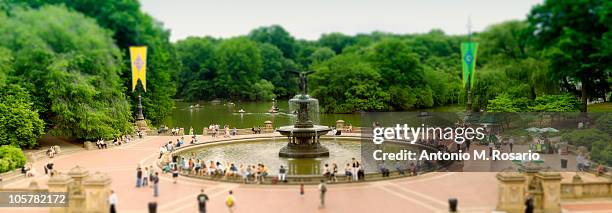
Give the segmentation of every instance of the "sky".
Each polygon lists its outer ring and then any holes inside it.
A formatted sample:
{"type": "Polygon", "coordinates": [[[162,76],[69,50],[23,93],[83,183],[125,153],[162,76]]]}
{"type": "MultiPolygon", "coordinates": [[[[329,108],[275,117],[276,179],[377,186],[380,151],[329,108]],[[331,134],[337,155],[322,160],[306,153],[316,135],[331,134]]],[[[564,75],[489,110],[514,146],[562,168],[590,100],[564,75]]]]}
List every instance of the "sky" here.
{"type": "Polygon", "coordinates": [[[290,34],[299,39],[317,40],[323,33],[338,32],[350,35],[377,31],[401,34],[410,33],[426,33],[433,29],[441,29],[448,34],[467,34],[468,17],[471,17],[471,31],[481,31],[489,25],[509,20],[525,19],[532,6],[542,3],[542,0],[360,0],[303,0],[299,1],[291,0],[141,0],[142,9],[156,19],[164,23],[165,28],[171,29],[171,40],[176,41],[191,36],[208,36],[225,38],[248,34],[254,28],[276,24],[283,26],[290,34]]]}

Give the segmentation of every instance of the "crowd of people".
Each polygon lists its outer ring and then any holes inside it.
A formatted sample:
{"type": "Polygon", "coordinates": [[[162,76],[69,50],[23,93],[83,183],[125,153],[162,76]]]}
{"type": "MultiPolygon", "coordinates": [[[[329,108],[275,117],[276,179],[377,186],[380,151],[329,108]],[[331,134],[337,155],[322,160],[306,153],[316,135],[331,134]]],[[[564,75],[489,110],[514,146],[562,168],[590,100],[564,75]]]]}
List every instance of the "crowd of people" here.
{"type": "MultiPolygon", "coordinates": [[[[344,176],[346,177],[346,181],[356,181],[365,180],[365,171],[362,164],[354,158],[352,158],[351,162],[347,163],[344,169],[344,176]]],[[[329,181],[333,182],[337,182],[337,177],[340,170],[338,164],[334,162],[330,165],[328,164],[324,164],[322,175],[329,181]]]]}
{"type": "MultiPolygon", "coordinates": [[[[124,136],[115,137],[112,141],[112,145],[117,146],[124,144],[128,144],[128,143],[132,142],[132,140],[131,136],[127,135],[122,135],[124,136]]],[[[98,139],[95,144],[98,149],[104,149],[108,148],[108,146],[107,142],[103,139],[98,139]]]]}
{"type": "MultiPolygon", "coordinates": [[[[269,175],[269,167],[260,162],[256,165],[250,165],[230,163],[217,161],[208,161],[197,158],[194,156],[191,158],[183,158],[175,157],[172,162],[162,167],[162,171],[166,173],[172,173],[174,179],[176,179],[179,174],[187,174],[199,176],[207,176],[215,178],[242,178],[243,183],[248,183],[252,182],[257,183],[263,183],[269,175]]],[[[283,181],[286,174],[286,169],[282,179],[283,181]]]]}
{"type": "Polygon", "coordinates": [[[152,165],[146,166],[144,166],[138,165],[136,169],[136,188],[152,188],[154,197],[158,197],[159,195],[159,172],[152,165]]]}
{"type": "Polygon", "coordinates": [[[230,129],[230,125],[226,124],[221,128],[222,127],[218,124],[210,124],[207,129],[205,126],[203,129],[203,133],[206,133],[211,134],[212,137],[215,138],[219,136],[220,136],[220,131],[223,131],[223,136],[224,138],[228,138],[232,136],[237,135],[237,131],[236,127],[234,127],[230,129]]]}

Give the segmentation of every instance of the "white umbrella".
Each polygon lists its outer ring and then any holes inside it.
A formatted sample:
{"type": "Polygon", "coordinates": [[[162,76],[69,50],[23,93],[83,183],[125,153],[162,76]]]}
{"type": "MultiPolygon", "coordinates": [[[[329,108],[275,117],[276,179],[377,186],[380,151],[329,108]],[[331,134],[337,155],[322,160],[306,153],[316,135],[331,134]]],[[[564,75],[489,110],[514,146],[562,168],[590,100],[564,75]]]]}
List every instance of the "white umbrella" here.
{"type": "Polygon", "coordinates": [[[531,127],[531,128],[526,129],[526,131],[533,132],[540,132],[541,130],[540,129],[535,127],[531,127]]]}
{"type": "Polygon", "coordinates": [[[545,128],[540,129],[541,132],[558,132],[560,131],[554,128],[548,127],[547,127],[545,128]]]}

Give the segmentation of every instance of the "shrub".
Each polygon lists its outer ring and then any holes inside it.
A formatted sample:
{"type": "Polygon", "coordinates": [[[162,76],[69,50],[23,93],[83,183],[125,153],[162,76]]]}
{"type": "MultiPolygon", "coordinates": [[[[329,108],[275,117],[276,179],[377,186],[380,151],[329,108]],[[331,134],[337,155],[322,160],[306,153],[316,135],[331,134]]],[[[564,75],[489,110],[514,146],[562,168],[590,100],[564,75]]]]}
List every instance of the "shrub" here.
{"type": "Polygon", "coordinates": [[[612,142],[602,141],[597,141],[592,143],[591,156],[591,158],[594,162],[606,164],[606,165],[611,166],[612,164],[612,142]]]}
{"type": "Polygon", "coordinates": [[[10,171],[23,166],[26,162],[26,158],[24,154],[21,149],[16,147],[7,145],[2,145],[4,146],[0,146],[0,173],[10,171]]]}
{"type": "Polygon", "coordinates": [[[562,134],[562,141],[566,141],[570,144],[578,146],[585,146],[590,150],[592,150],[596,147],[593,147],[594,142],[599,141],[610,141],[610,136],[605,132],[592,128],[593,129],[588,129],[576,130],[562,134]]]}

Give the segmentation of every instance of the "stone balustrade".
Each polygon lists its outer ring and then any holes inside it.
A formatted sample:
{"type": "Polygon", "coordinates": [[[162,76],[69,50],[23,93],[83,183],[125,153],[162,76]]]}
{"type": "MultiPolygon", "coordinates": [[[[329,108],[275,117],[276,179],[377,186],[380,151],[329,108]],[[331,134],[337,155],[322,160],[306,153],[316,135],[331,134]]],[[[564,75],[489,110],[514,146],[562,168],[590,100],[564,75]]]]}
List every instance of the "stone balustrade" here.
{"type": "Polygon", "coordinates": [[[0,191],[39,192],[68,192],[68,207],[51,207],[49,212],[54,213],[66,213],[89,212],[108,212],[109,206],[108,202],[106,200],[110,194],[111,178],[106,174],[98,172],[91,174],[83,168],[78,166],[76,166],[67,173],[58,172],[53,177],[49,178],[47,185],[48,189],[40,188],[39,185],[36,181],[32,181],[27,188],[0,188],[0,191]]]}
{"type": "Polygon", "coordinates": [[[579,199],[602,198],[608,198],[612,197],[612,178],[608,177],[611,181],[603,182],[583,182],[579,176],[575,176],[571,183],[561,183],[561,199],[579,199]]]}

